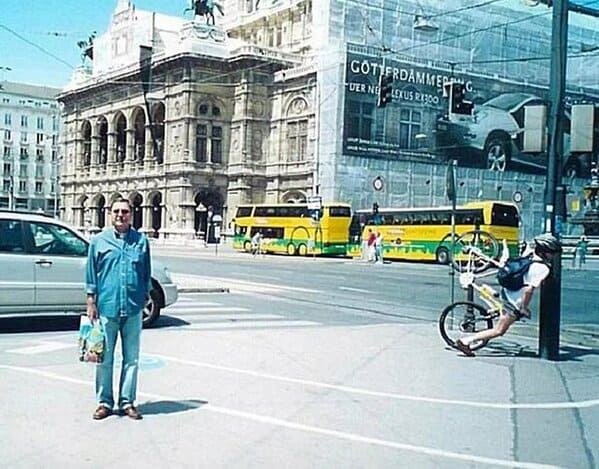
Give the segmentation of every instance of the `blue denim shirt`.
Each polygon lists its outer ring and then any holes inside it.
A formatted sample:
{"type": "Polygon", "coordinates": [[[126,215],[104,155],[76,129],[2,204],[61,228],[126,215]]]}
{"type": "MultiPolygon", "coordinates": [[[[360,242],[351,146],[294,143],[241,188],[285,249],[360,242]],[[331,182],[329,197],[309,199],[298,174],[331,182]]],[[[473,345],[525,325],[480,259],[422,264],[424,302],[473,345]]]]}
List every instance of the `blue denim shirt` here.
{"type": "Polygon", "coordinates": [[[140,314],[145,304],[146,296],[152,288],[151,281],[151,266],[149,242],[146,236],[133,229],[129,230],[122,238],[118,237],[114,229],[108,229],[95,236],[90,243],[87,260],[86,271],[86,294],[95,294],[98,315],[112,318],[140,314]]]}

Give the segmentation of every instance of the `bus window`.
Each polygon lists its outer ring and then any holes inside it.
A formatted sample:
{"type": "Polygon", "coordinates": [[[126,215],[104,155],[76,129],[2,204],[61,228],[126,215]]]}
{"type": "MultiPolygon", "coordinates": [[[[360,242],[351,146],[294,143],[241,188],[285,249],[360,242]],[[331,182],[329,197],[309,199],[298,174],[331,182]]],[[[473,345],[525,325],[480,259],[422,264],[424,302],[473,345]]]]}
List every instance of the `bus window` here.
{"type": "Polygon", "coordinates": [[[252,207],[246,207],[240,206],[242,207],[238,207],[236,217],[247,217],[251,216],[252,212],[252,207]]]}
{"type": "Polygon", "coordinates": [[[350,217],[351,215],[351,209],[348,207],[329,206],[331,207],[328,207],[330,217],[350,217]]]}
{"type": "Polygon", "coordinates": [[[247,227],[245,226],[241,226],[235,225],[234,234],[237,236],[245,236],[245,235],[247,232],[247,227]]]}
{"type": "Polygon", "coordinates": [[[519,227],[519,215],[516,207],[508,205],[496,203],[492,205],[491,220],[491,224],[500,226],[519,227]]]}

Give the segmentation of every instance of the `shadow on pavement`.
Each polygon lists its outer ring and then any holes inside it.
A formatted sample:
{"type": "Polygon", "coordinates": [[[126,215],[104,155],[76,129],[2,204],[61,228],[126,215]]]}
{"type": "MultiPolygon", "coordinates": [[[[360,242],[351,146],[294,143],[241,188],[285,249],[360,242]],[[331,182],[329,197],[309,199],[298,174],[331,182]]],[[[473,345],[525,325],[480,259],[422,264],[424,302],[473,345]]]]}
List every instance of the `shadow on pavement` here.
{"type": "MultiPolygon", "coordinates": [[[[485,347],[475,352],[478,357],[493,358],[540,358],[536,344],[534,347],[520,344],[515,342],[500,341],[490,343],[485,347]]],[[[578,361],[581,357],[588,356],[599,356],[599,349],[592,349],[588,347],[578,347],[571,345],[560,345],[559,362],[578,361]]]]}
{"type": "Polygon", "coordinates": [[[165,327],[179,327],[189,325],[190,323],[177,317],[170,316],[161,314],[158,320],[155,324],[150,327],[152,329],[159,329],[165,327]]]}
{"type": "Polygon", "coordinates": [[[207,401],[199,400],[184,400],[182,401],[165,401],[147,402],[139,405],[138,408],[140,412],[144,415],[171,414],[190,410],[197,409],[208,403],[207,401]]]}

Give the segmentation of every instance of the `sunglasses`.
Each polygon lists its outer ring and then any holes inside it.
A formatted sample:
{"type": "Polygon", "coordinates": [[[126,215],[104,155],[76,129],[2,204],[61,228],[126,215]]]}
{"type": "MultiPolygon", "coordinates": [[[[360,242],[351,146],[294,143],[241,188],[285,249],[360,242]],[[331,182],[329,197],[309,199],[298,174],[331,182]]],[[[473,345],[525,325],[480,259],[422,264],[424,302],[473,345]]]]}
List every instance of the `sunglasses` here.
{"type": "Polygon", "coordinates": [[[114,214],[118,214],[120,213],[125,215],[130,213],[130,210],[128,209],[113,209],[112,212],[114,214]]]}

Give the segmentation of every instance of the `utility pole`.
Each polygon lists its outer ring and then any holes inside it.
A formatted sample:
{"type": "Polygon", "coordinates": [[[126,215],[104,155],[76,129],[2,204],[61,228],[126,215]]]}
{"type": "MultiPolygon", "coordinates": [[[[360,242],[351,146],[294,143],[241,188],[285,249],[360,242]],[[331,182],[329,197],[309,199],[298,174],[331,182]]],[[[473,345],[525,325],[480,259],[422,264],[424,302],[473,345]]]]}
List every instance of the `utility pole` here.
{"type": "MultiPolygon", "coordinates": [[[[568,0],[553,0],[550,76],[549,147],[548,154],[547,178],[545,192],[545,206],[544,231],[552,234],[559,238],[562,230],[562,226],[565,216],[565,207],[561,200],[564,196],[561,181],[562,174],[564,121],[564,107],[566,72],[568,14],[568,0]]],[[[559,344],[561,301],[561,254],[557,254],[554,259],[550,275],[541,286],[539,330],[539,353],[541,358],[552,360],[559,360],[559,344]]]]}

